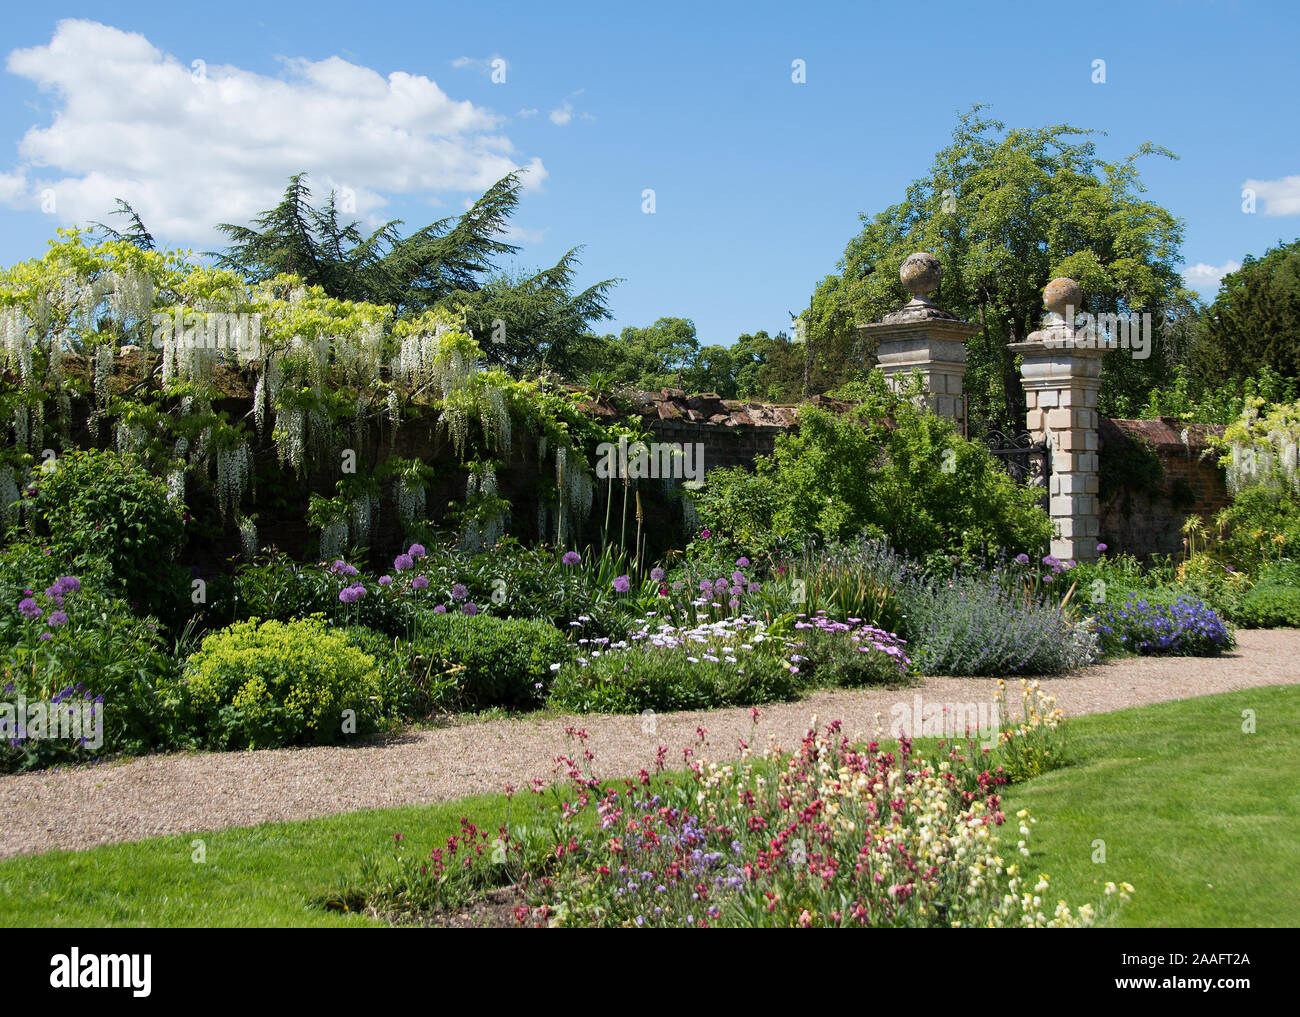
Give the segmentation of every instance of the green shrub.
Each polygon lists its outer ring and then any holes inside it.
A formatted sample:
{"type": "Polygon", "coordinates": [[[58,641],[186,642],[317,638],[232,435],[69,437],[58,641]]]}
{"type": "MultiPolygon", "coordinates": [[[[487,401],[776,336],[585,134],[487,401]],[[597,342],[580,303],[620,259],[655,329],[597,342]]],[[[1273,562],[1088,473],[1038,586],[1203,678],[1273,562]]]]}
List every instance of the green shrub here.
{"type": "Polygon", "coordinates": [[[862,687],[900,684],[906,681],[910,663],[902,640],[895,634],[867,624],[832,621],[823,614],[796,624],[796,636],[802,644],[797,654],[806,660],[799,665],[815,686],[862,687]]]}
{"type": "Polygon", "coordinates": [[[564,636],[550,623],[534,619],[516,619],[458,614],[423,614],[414,640],[418,651],[429,659],[457,669],[455,695],[458,705],[471,709],[497,705],[515,707],[537,706],[541,703],[552,678],[551,665],[566,656],[567,646],[564,636]]]}
{"type": "Polygon", "coordinates": [[[560,667],[551,694],[552,706],[576,712],[630,713],[648,710],[684,710],[753,704],[797,697],[808,682],[795,660],[799,643],[772,638],[763,624],[742,618],[729,618],[685,628],[664,625],[651,633],[649,624],[630,638],[614,642],[600,638],[580,647],[579,656],[560,667]]]}
{"type": "Polygon", "coordinates": [[[0,554],[0,702],[14,706],[13,726],[0,741],[0,769],[25,769],[57,763],[81,762],[115,753],[136,753],[173,745],[179,735],[160,692],[173,677],[175,666],[153,619],[136,617],[122,599],[103,589],[102,579],[81,578],[56,566],[58,559],[21,544],[0,554]],[[93,703],[94,714],[83,713],[78,722],[87,741],[46,736],[19,737],[17,707],[20,696],[29,704],[44,703],[87,710],[93,703]]]}
{"type": "Polygon", "coordinates": [[[1247,593],[1233,615],[1233,620],[1245,628],[1300,627],[1300,562],[1284,560],[1267,567],[1260,573],[1255,584],[1247,593]]]}
{"type": "Polygon", "coordinates": [[[200,743],[215,748],[257,748],[338,742],[375,731],[382,715],[379,662],[352,644],[345,632],[327,627],[319,617],[288,622],[247,620],[204,638],[200,650],[191,656],[174,691],[183,715],[188,719],[200,743]]]}
{"type": "Polygon", "coordinates": [[[173,609],[179,594],[173,562],[185,539],[182,509],[169,500],[166,482],[151,473],[136,455],[94,449],[72,451],[55,460],[52,470],[34,469],[29,486],[29,517],[38,536],[47,539],[55,554],[79,569],[83,559],[96,556],[106,561],[129,598],[151,607],[173,609]]]}
{"type": "Polygon", "coordinates": [[[757,460],[758,481],[735,471],[710,472],[698,505],[706,526],[722,533],[750,534],[754,537],[810,534],[828,540],[848,540],[860,534],[889,541],[916,558],[936,551],[969,558],[991,548],[1038,553],[1051,538],[1051,520],[1037,503],[1038,493],[1015,483],[982,445],[961,437],[952,421],[914,405],[920,384],[915,378],[903,392],[892,392],[878,372],[844,394],[855,401],[852,410],[841,415],[812,406],[801,407],[797,431],[778,436],[774,455],[757,460]],[[757,496],[760,482],[771,491],[757,496]]]}

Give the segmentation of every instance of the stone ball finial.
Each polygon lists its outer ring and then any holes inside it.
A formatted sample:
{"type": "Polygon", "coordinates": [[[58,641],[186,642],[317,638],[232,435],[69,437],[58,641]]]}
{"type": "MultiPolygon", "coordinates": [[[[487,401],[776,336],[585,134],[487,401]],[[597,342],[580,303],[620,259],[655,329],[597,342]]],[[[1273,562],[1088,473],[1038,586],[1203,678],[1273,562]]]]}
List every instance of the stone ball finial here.
{"type": "Polygon", "coordinates": [[[1082,289],[1075,280],[1065,277],[1059,277],[1049,282],[1044,291],[1044,304],[1049,311],[1064,318],[1067,308],[1073,308],[1077,313],[1082,303],[1082,289]]]}
{"type": "Polygon", "coordinates": [[[914,297],[924,300],[939,288],[941,277],[941,266],[937,257],[927,252],[916,252],[904,259],[899,272],[900,279],[904,286],[914,297]]]}

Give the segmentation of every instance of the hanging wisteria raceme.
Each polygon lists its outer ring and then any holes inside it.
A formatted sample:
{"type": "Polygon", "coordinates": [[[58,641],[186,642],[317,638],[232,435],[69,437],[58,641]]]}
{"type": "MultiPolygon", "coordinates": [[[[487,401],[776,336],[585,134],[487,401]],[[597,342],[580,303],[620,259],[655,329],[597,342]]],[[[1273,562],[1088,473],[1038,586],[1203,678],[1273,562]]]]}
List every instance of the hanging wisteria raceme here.
{"type": "Polygon", "coordinates": [[[343,552],[348,533],[348,523],[346,519],[339,519],[326,524],[322,529],[320,541],[320,554],[323,559],[331,559],[339,557],[343,552]]]}
{"type": "Polygon", "coordinates": [[[229,449],[220,449],[217,454],[217,473],[216,492],[218,508],[223,519],[230,515],[238,516],[240,503],[246,490],[250,471],[250,451],[247,444],[241,443],[229,449]]]}
{"type": "Polygon", "coordinates": [[[508,452],[511,444],[511,426],[509,412],[504,391],[496,385],[489,385],[485,387],[480,405],[480,413],[483,429],[489,448],[499,453],[508,452]]]}
{"type": "Polygon", "coordinates": [[[238,524],[243,551],[246,559],[252,561],[258,552],[258,532],[256,522],[250,517],[240,517],[238,524]]]}
{"type": "Polygon", "coordinates": [[[353,544],[364,545],[369,543],[372,519],[372,504],[370,494],[363,493],[352,500],[352,508],[353,544]]]}
{"type": "Polygon", "coordinates": [[[424,485],[403,475],[399,475],[395,483],[395,499],[398,516],[403,525],[409,525],[414,519],[423,517],[426,510],[426,489],[424,485]]]}

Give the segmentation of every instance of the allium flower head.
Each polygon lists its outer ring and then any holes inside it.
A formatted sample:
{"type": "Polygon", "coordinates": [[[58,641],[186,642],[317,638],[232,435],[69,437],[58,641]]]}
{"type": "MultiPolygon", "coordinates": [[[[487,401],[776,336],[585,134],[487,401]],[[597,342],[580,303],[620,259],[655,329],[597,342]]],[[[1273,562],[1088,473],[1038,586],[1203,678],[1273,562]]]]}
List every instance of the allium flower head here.
{"type": "Polygon", "coordinates": [[[52,613],[48,619],[48,624],[52,627],[58,627],[67,623],[68,617],[65,612],[60,610],[52,613]]]}
{"type": "Polygon", "coordinates": [[[567,552],[563,555],[562,562],[564,565],[569,566],[577,565],[581,560],[580,554],[572,550],[567,552]]]}
{"type": "Polygon", "coordinates": [[[392,581],[392,577],[388,575],[384,575],[378,578],[378,584],[385,587],[391,585],[392,581]]]}
{"type": "Polygon", "coordinates": [[[463,584],[457,583],[451,588],[451,595],[453,599],[458,601],[465,600],[468,595],[468,590],[463,584]]]}
{"type": "Polygon", "coordinates": [[[401,554],[394,559],[394,569],[398,571],[403,571],[411,569],[414,564],[413,558],[408,554],[401,554]]]}
{"type": "Polygon", "coordinates": [[[467,602],[462,607],[462,613],[468,616],[475,616],[478,612],[478,607],[472,602],[467,602]]]}
{"type": "Polygon", "coordinates": [[[665,575],[663,568],[656,566],[650,571],[650,578],[656,582],[660,582],[664,579],[665,575]]]}
{"type": "Polygon", "coordinates": [[[427,553],[425,548],[421,544],[415,543],[411,545],[408,554],[413,558],[420,558],[425,557],[427,553]]]}
{"type": "Polygon", "coordinates": [[[40,617],[42,613],[41,609],[34,599],[29,598],[25,598],[18,604],[18,611],[30,620],[34,620],[40,617]]]}
{"type": "Polygon", "coordinates": [[[425,589],[428,585],[428,580],[426,576],[422,575],[417,575],[412,581],[412,589],[425,589]]]}
{"type": "Polygon", "coordinates": [[[616,592],[625,593],[629,591],[631,586],[629,577],[626,575],[617,577],[612,583],[616,592]]]}

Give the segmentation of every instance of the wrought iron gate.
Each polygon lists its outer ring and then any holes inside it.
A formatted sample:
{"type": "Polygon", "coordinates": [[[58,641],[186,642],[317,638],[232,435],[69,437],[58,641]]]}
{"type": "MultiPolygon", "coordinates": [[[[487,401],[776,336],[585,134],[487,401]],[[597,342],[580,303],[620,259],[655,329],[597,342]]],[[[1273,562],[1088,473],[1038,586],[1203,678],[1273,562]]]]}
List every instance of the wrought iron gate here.
{"type": "Polygon", "coordinates": [[[1051,449],[1047,441],[1037,441],[1031,432],[1024,430],[1009,434],[992,428],[984,435],[983,440],[996,460],[1001,463],[1011,477],[1021,484],[1042,489],[1039,499],[1044,509],[1048,508],[1050,495],[1051,449]]]}

